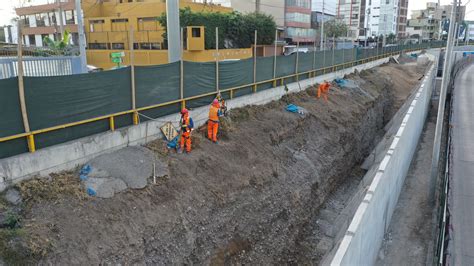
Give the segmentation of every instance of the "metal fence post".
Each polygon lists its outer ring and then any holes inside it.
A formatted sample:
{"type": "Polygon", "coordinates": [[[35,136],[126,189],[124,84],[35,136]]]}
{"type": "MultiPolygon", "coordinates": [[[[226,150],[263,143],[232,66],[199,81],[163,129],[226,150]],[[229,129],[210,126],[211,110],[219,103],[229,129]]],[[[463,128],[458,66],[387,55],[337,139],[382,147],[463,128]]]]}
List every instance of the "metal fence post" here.
{"type": "Polygon", "coordinates": [[[255,30],[254,37],[254,48],[253,52],[254,54],[253,71],[253,79],[254,83],[253,88],[253,92],[256,92],[257,90],[257,86],[256,82],[257,82],[256,76],[256,72],[257,56],[256,51],[257,53],[257,30],[255,30]]]}
{"type": "Polygon", "coordinates": [[[215,59],[216,67],[216,92],[219,92],[219,40],[218,31],[218,27],[215,28],[216,50],[216,55],[215,59]]]}
{"type": "Polygon", "coordinates": [[[130,52],[129,57],[130,61],[131,73],[131,91],[132,101],[133,119],[133,125],[137,125],[139,121],[138,113],[136,110],[136,91],[135,76],[134,55],[134,36],[133,27],[134,26],[130,25],[130,29],[129,46],[130,52]]]}
{"type": "Polygon", "coordinates": [[[296,59],[295,68],[296,80],[299,81],[298,69],[299,61],[299,41],[297,41],[297,46],[296,59]]]}
{"type": "MultiPolygon", "coordinates": [[[[313,72],[311,72],[313,77],[317,76],[316,75],[315,71],[314,73],[315,68],[316,54],[316,36],[315,38],[313,48],[313,55],[312,68],[313,72]]],[[[311,78],[311,75],[310,76],[311,78]]]]}
{"type": "Polygon", "coordinates": [[[342,69],[344,69],[345,63],[345,37],[343,40],[342,55],[342,69]]]}
{"type": "Polygon", "coordinates": [[[180,61],[180,93],[181,105],[181,109],[184,109],[186,106],[186,104],[184,100],[184,70],[183,53],[184,51],[183,46],[184,34],[183,36],[184,31],[182,27],[181,26],[180,33],[180,54],[181,52],[180,61]]]}
{"type": "Polygon", "coordinates": [[[326,70],[326,50],[325,48],[327,47],[324,47],[323,50],[323,74],[325,74],[326,70]]]}
{"type": "Polygon", "coordinates": [[[273,70],[273,87],[276,87],[276,69],[277,51],[277,46],[278,30],[276,30],[275,33],[274,50],[273,70]]]}
{"type": "MultiPolygon", "coordinates": [[[[22,47],[22,24],[20,19],[18,22],[18,42],[17,49],[18,57],[18,68],[17,66],[18,74],[18,83],[19,95],[20,105],[22,116],[24,128],[26,133],[31,133],[28,117],[26,103],[25,99],[24,84],[23,62],[22,47]]],[[[30,152],[35,152],[35,143],[33,134],[29,134],[27,138],[28,147],[30,152]]]]}
{"type": "Polygon", "coordinates": [[[335,63],[335,36],[333,36],[333,44],[332,51],[333,49],[332,54],[332,70],[334,73],[335,63]]]}

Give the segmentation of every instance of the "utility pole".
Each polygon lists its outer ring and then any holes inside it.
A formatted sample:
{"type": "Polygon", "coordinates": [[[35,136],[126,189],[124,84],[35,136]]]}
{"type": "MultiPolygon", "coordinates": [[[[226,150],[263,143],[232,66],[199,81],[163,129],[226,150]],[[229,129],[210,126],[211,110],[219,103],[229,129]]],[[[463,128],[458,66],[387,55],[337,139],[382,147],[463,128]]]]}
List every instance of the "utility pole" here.
{"type": "Polygon", "coordinates": [[[261,0],[255,0],[255,5],[256,3],[255,10],[257,13],[260,12],[260,8],[261,0]]]}
{"type": "Polygon", "coordinates": [[[323,50],[324,40],[324,30],[325,14],[324,6],[325,4],[325,0],[322,0],[322,17],[321,22],[322,20],[320,31],[320,48],[321,52],[323,50]]]}
{"type": "Polygon", "coordinates": [[[58,9],[59,15],[56,22],[56,25],[59,19],[59,34],[57,34],[59,40],[61,39],[64,32],[64,28],[63,13],[62,5],[61,0],[56,0],[56,2],[59,8],[58,9]]]}
{"type": "Polygon", "coordinates": [[[180,38],[179,34],[180,30],[179,5],[179,0],[167,0],[166,3],[167,25],[168,50],[168,59],[169,63],[180,61],[181,54],[180,47],[180,38]]]}
{"type": "Polygon", "coordinates": [[[86,40],[84,32],[84,27],[82,11],[81,4],[81,0],[75,0],[75,8],[77,16],[78,25],[79,47],[80,53],[81,67],[82,73],[87,73],[87,65],[86,44],[86,40]]]}
{"type": "Polygon", "coordinates": [[[443,69],[443,74],[441,87],[440,92],[438,109],[436,126],[432,157],[430,182],[429,195],[431,203],[434,204],[435,202],[435,192],[438,174],[439,154],[440,153],[441,139],[442,134],[446,99],[447,89],[449,81],[450,75],[451,65],[451,61],[454,39],[455,23],[453,23],[455,19],[456,7],[456,1],[458,0],[453,0],[453,6],[451,11],[451,15],[448,33],[447,44],[445,52],[445,57],[443,69]]]}

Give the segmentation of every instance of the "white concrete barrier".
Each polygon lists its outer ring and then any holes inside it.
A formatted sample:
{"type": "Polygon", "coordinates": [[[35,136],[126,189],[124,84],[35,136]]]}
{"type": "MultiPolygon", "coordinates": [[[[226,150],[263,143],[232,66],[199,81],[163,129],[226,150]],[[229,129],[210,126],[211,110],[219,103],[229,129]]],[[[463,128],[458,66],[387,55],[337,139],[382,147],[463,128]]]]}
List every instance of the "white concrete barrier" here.
{"type": "MultiPolygon", "coordinates": [[[[160,119],[145,122],[138,125],[119,129],[113,132],[105,132],[65,143],[38,150],[34,153],[26,153],[0,160],[0,191],[13,184],[36,175],[45,175],[55,172],[65,170],[69,170],[85,163],[91,159],[101,154],[122,148],[131,145],[141,145],[162,137],[160,128],[165,122],[172,121],[177,128],[179,123],[180,114],[176,114],[158,118],[160,119]]],[[[272,101],[280,99],[286,93],[284,87],[281,86],[276,88],[265,90],[257,93],[235,98],[226,102],[229,109],[241,107],[248,105],[262,105],[272,101]]],[[[340,78],[347,74],[353,73],[355,70],[359,71],[372,68],[381,64],[388,62],[388,58],[382,59],[313,78],[303,80],[298,83],[287,84],[290,93],[299,91],[324,80],[330,80],[336,78],[340,78]]],[[[190,112],[197,128],[207,122],[208,106],[194,109],[190,112]]]]}
{"type": "Polygon", "coordinates": [[[433,64],[420,85],[390,146],[378,168],[375,176],[367,190],[363,200],[360,204],[342,240],[337,247],[335,254],[329,261],[330,265],[373,265],[376,260],[384,235],[388,227],[407,173],[417,146],[429,109],[430,100],[436,74],[436,64],[433,64]]]}

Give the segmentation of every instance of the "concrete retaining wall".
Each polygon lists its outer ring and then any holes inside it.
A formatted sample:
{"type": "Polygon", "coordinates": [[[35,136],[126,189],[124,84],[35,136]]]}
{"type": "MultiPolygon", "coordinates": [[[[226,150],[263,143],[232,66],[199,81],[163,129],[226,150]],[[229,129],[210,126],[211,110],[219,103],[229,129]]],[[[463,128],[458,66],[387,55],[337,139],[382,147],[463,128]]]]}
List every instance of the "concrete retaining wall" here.
{"type": "Polygon", "coordinates": [[[388,227],[413,156],[428,113],[431,95],[435,80],[436,72],[436,64],[433,64],[417,91],[388,150],[378,168],[375,176],[367,190],[364,199],[360,204],[347,230],[334,255],[330,261],[330,265],[373,265],[375,261],[385,233],[388,227]]]}
{"type": "MultiPolygon", "coordinates": [[[[0,160],[0,191],[13,184],[36,175],[46,175],[53,172],[72,169],[103,153],[110,152],[131,145],[141,145],[151,141],[163,137],[159,129],[165,122],[172,121],[177,128],[179,123],[180,114],[174,114],[133,126],[128,127],[111,132],[102,133],[39,150],[34,153],[27,153],[7,158],[0,160]]],[[[285,93],[284,86],[275,88],[240,97],[227,101],[228,109],[237,108],[252,104],[255,105],[262,105],[272,101],[280,99],[285,93]]],[[[360,71],[365,69],[369,69],[381,64],[388,62],[388,58],[382,59],[313,78],[303,80],[298,83],[287,84],[290,93],[299,91],[326,79],[330,80],[338,77],[342,77],[346,74],[352,73],[356,70],[360,71]]],[[[207,106],[194,109],[190,112],[197,128],[207,122],[208,107],[207,106]]]]}

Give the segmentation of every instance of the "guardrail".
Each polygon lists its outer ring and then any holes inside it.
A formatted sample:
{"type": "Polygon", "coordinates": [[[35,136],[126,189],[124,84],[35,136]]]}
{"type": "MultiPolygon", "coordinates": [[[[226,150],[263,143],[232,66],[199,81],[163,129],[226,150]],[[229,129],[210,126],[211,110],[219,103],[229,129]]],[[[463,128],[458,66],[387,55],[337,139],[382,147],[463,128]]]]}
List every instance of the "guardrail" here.
{"type": "MultiPolygon", "coordinates": [[[[436,249],[433,264],[436,265],[444,265],[446,257],[445,251],[446,239],[449,233],[449,217],[448,202],[449,182],[451,155],[451,142],[452,132],[449,126],[447,128],[447,133],[448,139],[446,145],[445,167],[444,174],[442,178],[440,186],[442,190],[439,192],[438,223],[438,229],[437,227],[438,234],[436,242],[436,249]]],[[[450,81],[449,88],[453,89],[455,79],[459,72],[463,70],[465,66],[473,61],[474,57],[462,58],[460,59],[456,57],[461,53],[455,51],[454,62],[455,65],[450,73],[451,77],[450,81]]],[[[453,109],[452,111],[453,98],[451,97],[449,105],[451,109],[447,118],[450,124],[452,116],[453,109]]]]}
{"type": "Polygon", "coordinates": [[[382,53],[378,55],[362,59],[326,67],[300,72],[296,69],[296,73],[284,76],[256,82],[217,91],[202,94],[190,97],[183,97],[179,99],[162,103],[110,114],[59,125],[8,136],[2,137],[0,139],[0,143],[19,139],[26,138],[29,152],[36,152],[35,135],[42,134],[50,132],[103,120],[109,120],[109,129],[113,132],[115,129],[115,118],[126,115],[132,115],[134,125],[139,124],[138,112],[149,110],[180,103],[181,107],[185,107],[187,102],[193,100],[216,95],[219,93],[229,93],[230,98],[232,99],[236,91],[249,87],[253,88],[253,93],[257,92],[258,85],[265,84],[270,84],[274,87],[284,85],[286,80],[293,78],[299,81],[300,77],[305,75],[309,78],[362,64],[376,60],[396,55],[405,52],[410,52],[422,49],[437,48],[444,47],[441,43],[440,45],[428,46],[414,46],[410,48],[400,50],[398,47],[391,52],[382,53]]]}

